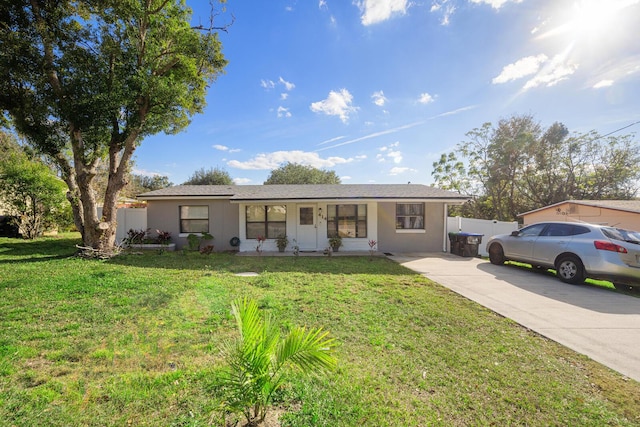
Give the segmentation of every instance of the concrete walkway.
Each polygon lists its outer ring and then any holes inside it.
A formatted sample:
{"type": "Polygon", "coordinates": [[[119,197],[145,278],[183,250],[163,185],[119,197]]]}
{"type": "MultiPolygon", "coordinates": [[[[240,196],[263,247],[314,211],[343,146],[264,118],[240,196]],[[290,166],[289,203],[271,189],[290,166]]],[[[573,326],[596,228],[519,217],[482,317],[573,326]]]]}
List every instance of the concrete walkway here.
{"type": "Polygon", "coordinates": [[[640,298],[588,285],[570,285],[561,282],[549,273],[536,272],[510,265],[497,266],[478,258],[465,258],[443,253],[426,254],[397,254],[389,258],[470,299],[540,334],[589,357],[635,380],[640,382],[640,298]]]}

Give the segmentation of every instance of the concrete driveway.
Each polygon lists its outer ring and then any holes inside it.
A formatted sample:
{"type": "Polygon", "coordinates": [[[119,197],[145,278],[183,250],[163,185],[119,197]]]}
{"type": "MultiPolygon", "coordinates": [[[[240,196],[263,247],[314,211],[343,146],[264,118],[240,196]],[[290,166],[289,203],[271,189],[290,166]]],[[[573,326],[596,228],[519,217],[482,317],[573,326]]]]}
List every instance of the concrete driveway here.
{"type": "Polygon", "coordinates": [[[478,258],[465,258],[443,253],[424,254],[397,254],[389,258],[470,299],[520,324],[593,359],[635,380],[640,382],[640,298],[588,285],[571,285],[563,283],[548,273],[536,272],[509,265],[497,266],[478,258]]]}

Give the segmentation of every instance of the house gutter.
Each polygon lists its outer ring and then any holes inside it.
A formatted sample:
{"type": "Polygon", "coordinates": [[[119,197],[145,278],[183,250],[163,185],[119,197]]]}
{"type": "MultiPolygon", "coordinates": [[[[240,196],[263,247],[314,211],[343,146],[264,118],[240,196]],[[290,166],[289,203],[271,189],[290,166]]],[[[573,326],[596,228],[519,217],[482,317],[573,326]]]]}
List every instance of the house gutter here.
{"type": "Polygon", "coordinates": [[[445,202],[443,205],[443,219],[444,223],[443,230],[443,252],[447,253],[447,242],[448,238],[447,229],[448,209],[448,204],[445,202]]]}

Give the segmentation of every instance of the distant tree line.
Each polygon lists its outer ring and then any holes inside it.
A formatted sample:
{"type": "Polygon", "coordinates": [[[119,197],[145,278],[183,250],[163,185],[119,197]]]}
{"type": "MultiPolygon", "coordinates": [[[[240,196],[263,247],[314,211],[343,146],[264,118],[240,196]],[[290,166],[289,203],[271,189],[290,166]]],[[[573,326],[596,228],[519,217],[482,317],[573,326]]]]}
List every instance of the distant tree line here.
{"type": "Polygon", "coordinates": [[[615,136],[602,136],[595,131],[584,133],[570,133],[562,123],[555,123],[545,129],[530,115],[515,115],[509,118],[500,120],[496,126],[486,123],[466,134],[467,140],[462,142],[451,152],[442,155],[439,161],[433,163],[432,175],[437,187],[457,191],[471,197],[471,201],[454,212],[463,216],[499,220],[516,220],[518,214],[551,204],[571,199],[631,199],[637,196],[640,176],[640,146],[631,135],[615,136]]]}
{"type": "MultiPolygon", "coordinates": [[[[308,165],[304,165],[296,163],[288,162],[277,168],[272,170],[264,185],[283,184],[340,184],[341,182],[335,171],[322,170],[308,165]]],[[[218,167],[206,169],[202,168],[194,172],[182,185],[234,185],[233,180],[227,171],[218,167]]]]}

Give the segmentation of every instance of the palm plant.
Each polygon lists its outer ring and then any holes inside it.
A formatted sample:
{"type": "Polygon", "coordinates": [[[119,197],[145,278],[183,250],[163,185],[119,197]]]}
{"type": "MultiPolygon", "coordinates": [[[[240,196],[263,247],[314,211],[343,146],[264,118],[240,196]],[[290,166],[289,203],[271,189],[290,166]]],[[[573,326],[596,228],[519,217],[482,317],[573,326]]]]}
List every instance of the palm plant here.
{"type": "Polygon", "coordinates": [[[330,370],[336,367],[336,360],[332,353],[334,339],[328,337],[328,333],[319,328],[307,331],[305,327],[295,327],[285,336],[281,338],[279,326],[269,316],[263,317],[256,302],[245,298],[232,302],[232,313],[236,320],[240,337],[226,348],[229,364],[222,381],[226,392],[226,407],[234,413],[242,412],[247,420],[247,425],[252,426],[258,425],[264,420],[274,394],[286,381],[286,374],[294,367],[306,374],[317,373],[330,370]]]}

